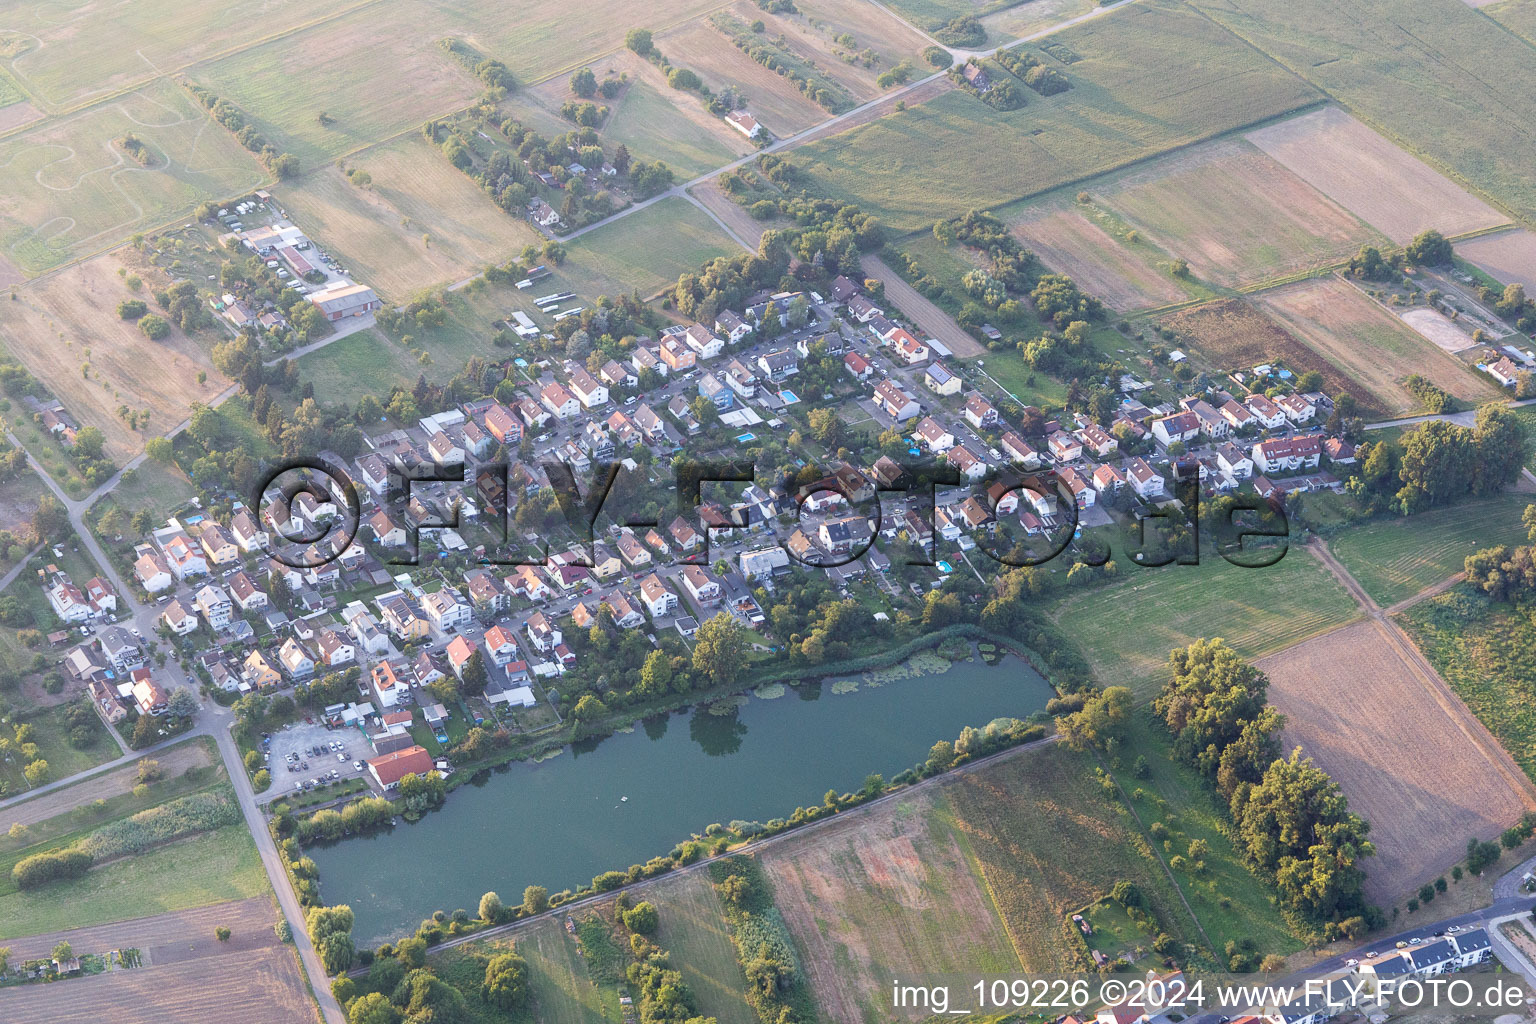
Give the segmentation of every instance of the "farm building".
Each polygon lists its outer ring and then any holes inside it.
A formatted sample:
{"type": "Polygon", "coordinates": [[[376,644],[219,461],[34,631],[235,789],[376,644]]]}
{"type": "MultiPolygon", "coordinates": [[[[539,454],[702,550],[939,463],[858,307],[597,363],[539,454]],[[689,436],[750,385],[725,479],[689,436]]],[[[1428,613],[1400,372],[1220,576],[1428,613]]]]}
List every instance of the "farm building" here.
{"type": "Polygon", "coordinates": [[[331,286],[310,294],[309,299],[329,321],[337,321],[346,317],[361,316],[381,308],[380,300],[369,286],[355,284],[331,286]]]}
{"type": "Polygon", "coordinates": [[[762,133],[762,127],[755,117],[746,110],[736,110],[726,115],[725,120],[734,128],[750,139],[757,139],[762,133]]]}

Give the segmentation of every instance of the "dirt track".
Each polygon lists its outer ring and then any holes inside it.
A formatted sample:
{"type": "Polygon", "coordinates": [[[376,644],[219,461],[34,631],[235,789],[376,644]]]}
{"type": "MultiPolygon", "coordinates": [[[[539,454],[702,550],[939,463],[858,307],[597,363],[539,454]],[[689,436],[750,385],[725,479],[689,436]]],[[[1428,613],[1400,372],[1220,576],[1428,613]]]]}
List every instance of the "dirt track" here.
{"type": "Polygon", "coordinates": [[[863,259],[865,275],[881,280],[892,305],[898,308],[929,336],[941,342],[953,352],[956,358],[967,358],[986,354],[985,347],[965,331],[945,312],[935,305],[899,276],[878,257],[866,255],[863,259]]]}
{"type": "MultiPolygon", "coordinates": [[[[59,791],[10,807],[0,813],[0,831],[6,831],[15,823],[30,825],[95,801],[131,791],[137,781],[137,761],[59,791]]],[[[166,777],[180,775],[190,768],[213,763],[213,758],[201,743],[190,743],[154,756],[166,777]]]]}

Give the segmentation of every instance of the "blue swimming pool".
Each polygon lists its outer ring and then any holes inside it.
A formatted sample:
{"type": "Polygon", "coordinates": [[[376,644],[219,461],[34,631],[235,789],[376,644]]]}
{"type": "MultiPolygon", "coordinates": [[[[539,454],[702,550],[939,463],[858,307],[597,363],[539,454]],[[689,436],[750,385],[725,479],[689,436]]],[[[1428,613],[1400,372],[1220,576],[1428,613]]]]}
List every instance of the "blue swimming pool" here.
{"type": "Polygon", "coordinates": [[[736,437],[737,442],[746,443],[756,440],[756,435],[751,432],[744,432],[736,437]]]}
{"type": "Polygon", "coordinates": [[[778,393],[781,400],[785,405],[798,403],[800,400],[794,392],[787,390],[782,390],[778,393]]]}

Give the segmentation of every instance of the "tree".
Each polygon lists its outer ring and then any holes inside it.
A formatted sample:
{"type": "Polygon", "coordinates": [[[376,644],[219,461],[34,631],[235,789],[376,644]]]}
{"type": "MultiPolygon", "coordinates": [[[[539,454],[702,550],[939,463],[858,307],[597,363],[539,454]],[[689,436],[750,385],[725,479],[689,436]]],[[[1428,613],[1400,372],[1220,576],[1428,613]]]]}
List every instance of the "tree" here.
{"type": "Polygon", "coordinates": [[[340,975],[351,967],[355,956],[355,949],[350,933],[332,933],[326,935],[316,943],[316,950],[326,971],[332,975],[340,975]]]}
{"type": "Polygon", "coordinates": [[[745,666],[747,645],[741,625],[728,613],[720,612],[700,626],[694,638],[693,668],[716,685],[727,685],[736,681],[745,666]]]}
{"type": "Polygon", "coordinates": [[[477,648],[466,661],[463,666],[460,682],[462,692],[467,696],[479,696],[484,693],[488,681],[488,672],[481,651],[477,648]]]}
{"type": "Polygon", "coordinates": [[[424,965],[427,947],[426,941],[418,937],[401,940],[397,945],[397,954],[401,962],[410,968],[419,968],[424,965]]]}
{"type": "Polygon", "coordinates": [[[221,925],[215,928],[215,937],[220,942],[227,942],[231,936],[231,930],[226,926],[221,925]]]}
{"type": "Polygon", "coordinates": [[[525,1002],[527,994],[527,963],[522,957],[514,951],[494,956],[487,965],[480,996],[488,1003],[503,1009],[510,1009],[520,1006],[525,1002]]]}
{"type": "Polygon", "coordinates": [[[548,908],[548,894],[545,887],[537,885],[531,885],[524,889],[522,904],[524,914],[530,916],[541,913],[548,908]]]}
{"type": "Polygon", "coordinates": [[[1453,255],[1452,245],[1438,230],[1428,229],[1417,235],[1406,248],[1405,255],[1409,261],[1418,266],[1440,266],[1450,263],[1453,255]]]}
{"type": "Polygon", "coordinates": [[[145,315],[148,311],[147,303],[137,299],[131,299],[120,302],[117,307],[117,313],[120,318],[127,320],[137,320],[145,315]]]}
{"type": "Polygon", "coordinates": [[[139,328],[144,335],[151,340],[158,341],[168,337],[171,332],[171,326],[166,320],[155,314],[147,314],[138,321],[139,328]]]}
{"type": "Polygon", "coordinates": [[[632,51],[642,56],[649,56],[653,50],[652,32],[648,29],[636,28],[628,31],[625,42],[627,47],[632,51]]]}
{"type": "Polygon", "coordinates": [[[504,911],[504,907],[497,893],[493,891],[488,891],[482,895],[478,907],[478,918],[489,923],[495,923],[501,916],[504,911]]]}
{"type": "Polygon", "coordinates": [[[656,906],[648,901],[644,901],[631,908],[622,912],[622,919],[626,928],[633,932],[644,935],[652,934],[659,925],[659,915],[656,906]]]}
{"type": "Polygon", "coordinates": [[[1242,736],[1246,723],[1258,719],[1267,705],[1267,676],[1244,661],[1220,639],[1200,639],[1185,648],[1174,649],[1168,658],[1173,677],[1152,705],[1173,734],[1175,755],[1211,776],[1216,776],[1223,750],[1242,736]]]}
{"type": "Polygon", "coordinates": [[[398,1024],[400,1019],[398,1011],[389,1001],[387,997],[379,992],[370,992],[356,999],[347,1010],[348,1024],[398,1024]]]}
{"type": "Polygon", "coordinates": [[[55,959],[62,961],[68,960],[73,958],[72,945],[67,941],[61,941],[53,947],[51,956],[55,959]]]}
{"type": "Polygon", "coordinates": [[[166,713],[174,717],[183,718],[189,718],[197,713],[199,706],[198,698],[186,687],[177,687],[171,691],[167,700],[166,713]]]}
{"type": "Polygon", "coordinates": [[[658,696],[670,692],[674,675],[670,658],[666,652],[658,649],[651,652],[642,666],[640,677],[640,692],[646,696],[658,696]]]}
{"type": "Polygon", "coordinates": [[[1081,709],[1058,719],[1060,732],[1068,744],[1079,750],[1095,747],[1103,748],[1110,739],[1123,739],[1125,730],[1133,704],[1130,690],[1122,686],[1110,687],[1086,700],[1081,709]]]}
{"type": "Polygon", "coordinates": [[[579,722],[589,722],[600,718],[608,712],[607,706],[596,696],[592,694],[585,694],[576,703],[572,712],[574,718],[579,722]]]}
{"type": "Polygon", "coordinates": [[[585,99],[589,99],[595,95],[598,87],[595,76],[590,68],[582,68],[573,74],[571,81],[571,89],[578,96],[585,99]]]}
{"type": "Polygon", "coordinates": [[[43,493],[33,514],[32,524],[34,532],[40,540],[51,543],[60,541],[66,537],[70,529],[68,514],[63,505],[50,493],[43,493]]]}
{"type": "Polygon", "coordinates": [[[37,759],[25,765],[23,771],[27,782],[34,787],[45,784],[51,777],[51,770],[48,762],[43,759],[37,759]]]}
{"type": "MultiPolygon", "coordinates": [[[[136,776],[138,782],[148,784],[160,780],[163,776],[163,770],[159,761],[152,758],[144,758],[139,761],[136,776]]],[[[260,762],[260,756],[258,754],[256,759],[258,766],[260,762]]],[[[257,754],[253,749],[250,754],[257,754]]]]}
{"type": "Polygon", "coordinates": [[[169,464],[174,458],[174,449],[171,441],[163,437],[151,438],[146,444],[145,452],[152,459],[163,464],[169,464]]]}

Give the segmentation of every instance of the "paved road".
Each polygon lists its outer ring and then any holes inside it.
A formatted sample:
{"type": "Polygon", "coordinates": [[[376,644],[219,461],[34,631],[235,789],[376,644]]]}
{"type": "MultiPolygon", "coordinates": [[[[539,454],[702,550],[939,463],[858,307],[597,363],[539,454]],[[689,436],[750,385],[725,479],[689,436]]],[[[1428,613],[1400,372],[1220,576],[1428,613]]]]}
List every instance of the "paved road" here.
{"type": "MultiPolygon", "coordinates": [[[[1367,423],[1363,429],[1372,430],[1411,426],[1426,422],[1438,420],[1469,427],[1474,425],[1477,409],[1474,408],[1453,413],[1431,414],[1367,423]]],[[[1504,403],[1509,408],[1517,408],[1536,405],[1536,399],[1526,399],[1504,403]]]]}

